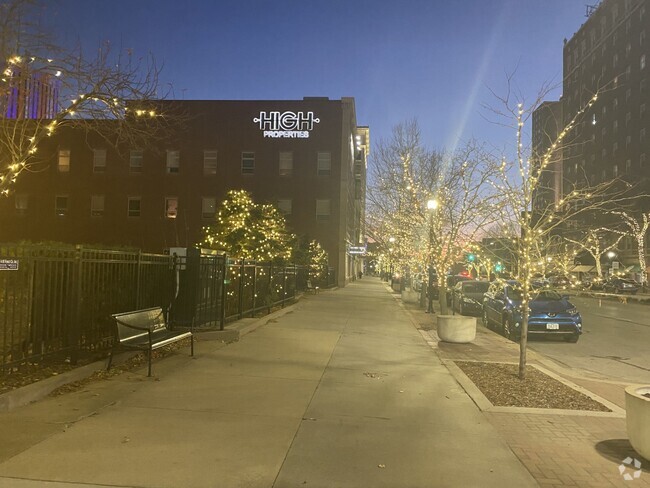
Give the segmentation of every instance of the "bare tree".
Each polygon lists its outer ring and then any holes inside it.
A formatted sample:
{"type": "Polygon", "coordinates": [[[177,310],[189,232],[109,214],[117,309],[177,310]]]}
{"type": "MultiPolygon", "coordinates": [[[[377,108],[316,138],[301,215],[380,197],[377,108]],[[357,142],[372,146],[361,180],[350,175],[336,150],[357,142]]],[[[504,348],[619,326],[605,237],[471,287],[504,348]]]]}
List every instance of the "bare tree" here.
{"type": "Polygon", "coordinates": [[[152,57],[136,58],[130,50],[114,52],[107,41],[92,58],[85,57],[82,50],[70,51],[65,49],[40,30],[38,22],[29,23],[29,19],[38,18],[38,3],[28,0],[8,0],[0,3],[0,65],[2,72],[0,79],[0,194],[8,195],[13,184],[25,172],[42,170],[48,163],[48,156],[40,151],[43,142],[63,128],[70,127],[98,134],[110,145],[118,149],[122,146],[143,147],[164,131],[170,121],[168,114],[160,113],[151,101],[161,98],[158,83],[159,69],[152,57]]]}
{"type": "Polygon", "coordinates": [[[522,322],[519,326],[520,344],[519,377],[525,379],[529,308],[529,304],[533,297],[531,283],[535,272],[536,242],[555,234],[561,234],[571,227],[579,216],[609,209],[620,208],[634,197],[629,184],[617,179],[592,186],[589,181],[581,181],[565,189],[560,198],[543,206],[536,201],[541,184],[541,176],[553,161],[557,160],[557,155],[568,143],[574,127],[598,105],[599,92],[589,97],[579,111],[563,126],[542,154],[532,154],[524,147],[524,127],[545,96],[546,92],[542,91],[528,109],[524,108],[525,100],[514,95],[509,86],[506,95],[498,98],[500,105],[493,113],[506,119],[516,132],[516,148],[511,156],[506,154],[502,155],[500,179],[491,182],[508,203],[501,209],[502,220],[514,223],[520,230],[520,238],[516,241],[519,260],[518,278],[521,284],[522,303],[521,308],[522,322]]]}
{"type": "Polygon", "coordinates": [[[625,231],[617,230],[612,230],[624,236],[628,236],[633,238],[637,244],[637,249],[641,278],[641,282],[642,286],[647,286],[647,277],[645,253],[645,240],[650,223],[650,212],[642,212],[635,215],[624,211],[612,211],[611,214],[620,216],[623,224],[626,229],[625,231]]]}
{"type": "Polygon", "coordinates": [[[618,237],[611,236],[612,232],[604,228],[589,229],[582,240],[574,240],[569,238],[565,238],[568,242],[572,243],[590,254],[595,261],[596,270],[598,278],[602,280],[602,257],[617,247],[624,235],[619,233],[618,237]]]}

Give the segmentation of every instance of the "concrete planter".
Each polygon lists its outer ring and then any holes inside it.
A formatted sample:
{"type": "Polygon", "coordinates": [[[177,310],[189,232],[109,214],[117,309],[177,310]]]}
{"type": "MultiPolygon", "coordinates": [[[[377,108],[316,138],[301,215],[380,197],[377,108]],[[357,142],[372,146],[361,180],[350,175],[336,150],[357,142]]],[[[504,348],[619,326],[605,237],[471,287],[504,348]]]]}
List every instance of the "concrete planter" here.
{"type": "Polygon", "coordinates": [[[476,335],[476,318],[457,315],[437,315],[437,334],[441,341],[453,343],[468,343],[474,340],[476,335]]]}
{"type": "Polygon", "coordinates": [[[644,458],[650,459],[650,397],[642,396],[645,394],[650,394],[650,386],[630,386],[625,389],[626,403],[626,423],[629,440],[634,449],[644,458]]]}
{"type": "Polygon", "coordinates": [[[418,303],[419,299],[420,293],[415,291],[410,288],[407,288],[402,291],[401,296],[403,302],[408,303],[418,303]]]}

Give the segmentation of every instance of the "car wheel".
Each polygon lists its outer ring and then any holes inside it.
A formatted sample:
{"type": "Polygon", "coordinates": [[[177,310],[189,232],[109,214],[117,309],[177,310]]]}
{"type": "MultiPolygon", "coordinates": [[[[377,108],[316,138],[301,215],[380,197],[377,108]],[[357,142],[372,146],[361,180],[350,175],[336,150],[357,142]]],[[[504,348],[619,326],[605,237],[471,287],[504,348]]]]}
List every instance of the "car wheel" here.
{"type": "Polygon", "coordinates": [[[564,339],[567,340],[565,341],[572,343],[577,343],[580,336],[578,335],[580,334],[573,334],[564,339]]]}

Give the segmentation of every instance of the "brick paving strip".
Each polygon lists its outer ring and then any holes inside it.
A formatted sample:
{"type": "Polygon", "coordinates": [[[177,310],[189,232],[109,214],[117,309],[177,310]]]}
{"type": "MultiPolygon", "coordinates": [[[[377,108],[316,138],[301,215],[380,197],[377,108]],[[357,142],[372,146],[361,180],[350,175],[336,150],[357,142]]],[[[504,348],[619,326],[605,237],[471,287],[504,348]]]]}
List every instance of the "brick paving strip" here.
{"type": "Polygon", "coordinates": [[[478,324],[476,340],[470,344],[450,344],[439,342],[435,329],[435,316],[427,315],[413,304],[403,304],[425,339],[441,358],[452,374],[507,443],[513,452],[543,488],[568,487],[609,487],[650,488],[650,460],[643,459],[632,449],[627,437],[621,384],[589,378],[583,379],[552,368],[555,363],[530,350],[528,364],[583,393],[608,407],[613,412],[602,412],[493,406],[457,365],[454,361],[472,361],[518,363],[519,346],[478,324]],[[624,479],[623,474],[633,474],[635,468],[626,465],[622,475],[619,468],[627,457],[642,461],[641,476],[630,481],[624,479]]]}

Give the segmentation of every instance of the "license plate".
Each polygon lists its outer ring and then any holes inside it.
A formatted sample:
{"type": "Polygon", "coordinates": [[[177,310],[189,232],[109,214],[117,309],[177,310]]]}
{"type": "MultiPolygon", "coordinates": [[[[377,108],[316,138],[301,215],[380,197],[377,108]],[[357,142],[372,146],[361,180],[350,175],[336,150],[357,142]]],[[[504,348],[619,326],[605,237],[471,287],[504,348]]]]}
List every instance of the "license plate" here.
{"type": "Polygon", "coordinates": [[[559,323],[547,323],[546,326],[547,330],[559,330],[559,323]]]}

